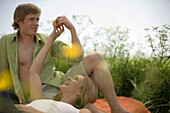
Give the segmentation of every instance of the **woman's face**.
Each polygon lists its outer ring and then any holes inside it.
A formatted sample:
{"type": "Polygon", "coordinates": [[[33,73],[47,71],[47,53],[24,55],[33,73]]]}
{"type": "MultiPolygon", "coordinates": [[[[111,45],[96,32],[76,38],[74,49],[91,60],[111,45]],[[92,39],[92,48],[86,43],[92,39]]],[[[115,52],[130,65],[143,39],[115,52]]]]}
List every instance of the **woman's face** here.
{"type": "Polygon", "coordinates": [[[81,87],[83,86],[84,82],[84,76],[82,75],[76,75],[72,78],[70,77],[69,76],[67,80],[64,84],[60,86],[60,90],[64,93],[74,94],[82,92],[81,91],[81,87]]]}

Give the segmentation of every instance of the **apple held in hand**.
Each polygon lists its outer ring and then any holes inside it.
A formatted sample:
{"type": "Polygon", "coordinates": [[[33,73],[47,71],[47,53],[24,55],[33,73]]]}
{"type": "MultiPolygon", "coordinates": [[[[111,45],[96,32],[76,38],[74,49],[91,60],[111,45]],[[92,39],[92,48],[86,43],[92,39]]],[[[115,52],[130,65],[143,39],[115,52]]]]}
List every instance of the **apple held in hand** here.
{"type": "MultiPolygon", "coordinates": [[[[52,25],[54,26],[56,22],[56,20],[53,20],[52,25]]],[[[57,22],[57,27],[58,29],[59,25],[57,22]]]]}

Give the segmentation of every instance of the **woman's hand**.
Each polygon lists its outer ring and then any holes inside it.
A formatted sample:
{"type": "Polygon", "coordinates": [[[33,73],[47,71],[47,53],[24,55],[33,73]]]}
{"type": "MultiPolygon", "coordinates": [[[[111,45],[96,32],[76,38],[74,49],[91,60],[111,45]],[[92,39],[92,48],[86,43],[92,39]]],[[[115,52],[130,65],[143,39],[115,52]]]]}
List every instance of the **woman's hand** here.
{"type": "Polygon", "coordinates": [[[44,113],[30,106],[26,106],[21,104],[16,104],[15,107],[20,111],[24,113],[44,113]]]}
{"type": "Polygon", "coordinates": [[[54,40],[61,35],[61,34],[64,30],[64,26],[62,25],[57,25],[57,23],[54,24],[54,29],[50,36],[50,38],[52,38],[54,40]]]}

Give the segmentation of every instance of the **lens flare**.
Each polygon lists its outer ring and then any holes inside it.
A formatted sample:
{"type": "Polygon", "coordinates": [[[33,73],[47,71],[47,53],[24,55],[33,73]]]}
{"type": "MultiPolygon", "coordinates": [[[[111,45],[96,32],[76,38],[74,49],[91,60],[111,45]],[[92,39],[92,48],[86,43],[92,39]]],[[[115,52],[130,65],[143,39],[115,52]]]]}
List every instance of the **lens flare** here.
{"type": "Polygon", "coordinates": [[[74,44],[73,42],[72,46],[73,47],[67,50],[68,51],[63,51],[63,54],[68,57],[72,59],[79,58],[81,55],[81,48],[79,44],[74,44]]]}
{"type": "Polygon", "coordinates": [[[7,70],[3,72],[0,74],[0,91],[9,90],[7,89],[13,86],[13,84],[10,72],[8,71],[10,70],[7,70]]]}

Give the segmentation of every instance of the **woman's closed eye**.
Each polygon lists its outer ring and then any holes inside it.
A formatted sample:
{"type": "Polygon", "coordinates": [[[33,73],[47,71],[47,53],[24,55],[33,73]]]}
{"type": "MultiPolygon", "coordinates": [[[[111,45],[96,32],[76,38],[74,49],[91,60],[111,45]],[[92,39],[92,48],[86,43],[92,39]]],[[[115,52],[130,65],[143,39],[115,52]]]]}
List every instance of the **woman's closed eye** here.
{"type": "Polygon", "coordinates": [[[74,76],[73,79],[78,81],[78,77],[76,76],[74,76]]]}

